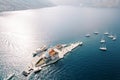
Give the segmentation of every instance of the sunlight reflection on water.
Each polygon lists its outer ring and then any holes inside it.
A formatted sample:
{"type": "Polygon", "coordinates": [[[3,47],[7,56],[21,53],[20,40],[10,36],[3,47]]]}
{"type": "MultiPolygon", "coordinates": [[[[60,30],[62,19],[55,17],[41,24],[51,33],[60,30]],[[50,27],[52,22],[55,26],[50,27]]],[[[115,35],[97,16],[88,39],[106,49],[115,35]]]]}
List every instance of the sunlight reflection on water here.
{"type": "Polygon", "coordinates": [[[0,17],[0,63],[0,68],[4,70],[0,70],[0,72],[4,72],[2,73],[0,73],[0,77],[6,77],[6,73],[7,74],[14,72],[21,72],[28,62],[30,62],[32,58],[32,51],[41,46],[45,44],[48,45],[50,45],[54,43],[55,42],[59,42],[63,43],[62,40],[65,41],[69,41],[77,37],[79,38],[80,36],[81,35],[88,32],[93,32],[93,31],[101,29],[101,27],[104,27],[112,24],[111,22],[115,20],[117,18],[113,16],[118,14],[117,13],[111,10],[107,10],[106,12],[106,14],[104,9],[88,8],[83,8],[67,6],[68,7],[62,6],[57,6],[59,7],[46,8],[34,10],[21,11],[9,12],[1,13],[6,15],[0,17]]]}

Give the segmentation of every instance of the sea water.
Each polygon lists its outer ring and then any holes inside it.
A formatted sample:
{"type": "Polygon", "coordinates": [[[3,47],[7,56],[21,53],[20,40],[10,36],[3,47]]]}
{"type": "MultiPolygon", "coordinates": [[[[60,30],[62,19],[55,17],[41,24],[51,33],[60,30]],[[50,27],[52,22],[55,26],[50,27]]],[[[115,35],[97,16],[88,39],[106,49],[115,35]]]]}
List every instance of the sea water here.
{"type": "Polygon", "coordinates": [[[43,9],[30,10],[7,12],[0,13],[1,14],[0,19],[0,80],[2,80],[11,74],[14,73],[20,78],[25,79],[23,78],[25,77],[21,76],[21,73],[30,62],[32,59],[32,52],[43,45],[53,46],[57,44],[68,43],[79,41],[83,41],[83,46],[79,47],[78,47],[68,54],[62,59],[54,64],[51,65],[43,68],[40,72],[36,74],[32,74],[29,78],[29,80],[120,80],[120,31],[119,33],[120,27],[120,10],[115,8],[95,8],[72,6],[56,6],[58,7],[42,8],[43,9]],[[106,41],[107,51],[100,51],[99,48],[101,46],[100,39],[104,36],[106,41]],[[102,34],[107,31],[112,34],[116,34],[117,36],[117,40],[113,41],[109,38],[107,37],[102,34]],[[84,36],[88,33],[92,35],[88,38],[84,36]],[[93,34],[94,32],[95,31],[99,31],[98,35],[93,34]]]}

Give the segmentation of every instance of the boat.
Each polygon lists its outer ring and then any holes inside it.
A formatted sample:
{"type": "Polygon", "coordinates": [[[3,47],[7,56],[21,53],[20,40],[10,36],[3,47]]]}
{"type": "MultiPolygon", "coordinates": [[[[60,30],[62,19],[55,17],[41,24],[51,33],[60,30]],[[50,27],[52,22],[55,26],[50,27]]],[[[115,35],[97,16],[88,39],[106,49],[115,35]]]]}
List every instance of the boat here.
{"type": "Polygon", "coordinates": [[[114,42],[117,38],[116,35],[114,35],[112,39],[114,42]]]}
{"type": "Polygon", "coordinates": [[[114,38],[114,37],[111,33],[108,37],[112,39],[114,38]]]}
{"type": "Polygon", "coordinates": [[[40,67],[36,67],[38,68],[34,68],[34,73],[36,73],[40,72],[42,68],[40,67]]]}
{"type": "Polygon", "coordinates": [[[100,33],[96,31],[93,33],[96,34],[96,35],[100,33]]]}
{"type": "Polygon", "coordinates": [[[34,51],[33,52],[33,57],[34,57],[42,52],[46,51],[47,50],[47,46],[45,45],[43,46],[42,47],[37,49],[34,51]]]}
{"type": "Polygon", "coordinates": [[[107,42],[103,39],[102,38],[100,42],[102,43],[104,43],[107,42]]]}
{"type": "Polygon", "coordinates": [[[102,45],[99,49],[103,51],[106,51],[107,49],[107,47],[102,45]]]}
{"type": "Polygon", "coordinates": [[[47,50],[47,46],[46,45],[42,46],[42,47],[37,49],[36,52],[38,52],[38,53],[42,51],[46,51],[47,50]]]}
{"type": "Polygon", "coordinates": [[[114,37],[112,33],[111,33],[107,36],[112,39],[114,37]]]}
{"type": "Polygon", "coordinates": [[[49,48],[47,51],[42,53],[42,55],[33,57],[33,60],[31,62],[25,69],[22,73],[25,77],[26,77],[33,73],[34,72],[35,73],[40,71],[41,69],[42,71],[42,68],[49,65],[54,63],[63,58],[64,58],[65,55],[77,47],[82,45],[84,43],[82,42],[74,42],[76,43],[66,44],[59,44],[55,46],[49,48]]]}
{"type": "Polygon", "coordinates": [[[14,78],[13,77],[16,75],[14,74],[10,74],[6,80],[10,80],[14,78]]]}
{"type": "Polygon", "coordinates": [[[90,37],[90,34],[86,34],[85,37],[90,37]]]}
{"type": "Polygon", "coordinates": [[[104,35],[109,35],[109,32],[105,32],[104,35]]]}
{"type": "Polygon", "coordinates": [[[104,38],[105,37],[103,37],[100,42],[101,43],[105,43],[106,42],[104,38]]]}

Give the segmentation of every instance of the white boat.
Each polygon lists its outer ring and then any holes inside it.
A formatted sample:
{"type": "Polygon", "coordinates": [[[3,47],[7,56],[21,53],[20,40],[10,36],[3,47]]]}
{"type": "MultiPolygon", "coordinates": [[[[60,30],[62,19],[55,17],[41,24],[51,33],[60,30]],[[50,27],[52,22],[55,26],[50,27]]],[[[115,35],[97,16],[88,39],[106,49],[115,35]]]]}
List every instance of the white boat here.
{"type": "Polygon", "coordinates": [[[15,75],[16,74],[10,74],[6,80],[11,80],[15,75]]]}
{"type": "Polygon", "coordinates": [[[96,34],[96,35],[100,33],[96,31],[93,33],[96,34]]]}
{"type": "Polygon", "coordinates": [[[106,51],[107,50],[106,46],[104,46],[102,45],[99,49],[103,51],[106,51]]]}
{"type": "Polygon", "coordinates": [[[104,35],[109,35],[109,32],[105,32],[104,35]]]}
{"type": "Polygon", "coordinates": [[[116,39],[114,36],[112,40],[115,41],[116,39]]]}
{"type": "Polygon", "coordinates": [[[103,39],[102,38],[100,42],[102,43],[104,43],[107,42],[103,39]]]}
{"type": "Polygon", "coordinates": [[[33,57],[34,57],[38,54],[47,50],[47,46],[45,45],[40,48],[36,49],[33,53],[33,57]]]}
{"type": "Polygon", "coordinates": [[[90,34],[87,34],[84,36],[89,37],[90,37],[90,34]]]}
{"type": "Polygon", "coordinates": [[[34,73],[35,73],[39,72],[42,68],[41,67],[37,67],[35,68],[34,69],[34,73]]]}
{"type": "Polygon", "coordinates": [[[100,47],[100,50],[105,51],[108,49],[105,47],[100,47]]]}
{"type": "Polygon", "coordinates": [[[114,39],[114,37],[111,33],[108,37],[112,39],[113,37],[114,39]]]}
{"type": "Polygon", "coordinates": [[[114,42],[117,38],[116,35],[114,35],[112,39],[114,42]]]}
{"type": "Polygon", "coordinates": [[[104,38],[105,37],[103,37],[100,42],[101,43],[105,43],[106,42],[104,38]]]}

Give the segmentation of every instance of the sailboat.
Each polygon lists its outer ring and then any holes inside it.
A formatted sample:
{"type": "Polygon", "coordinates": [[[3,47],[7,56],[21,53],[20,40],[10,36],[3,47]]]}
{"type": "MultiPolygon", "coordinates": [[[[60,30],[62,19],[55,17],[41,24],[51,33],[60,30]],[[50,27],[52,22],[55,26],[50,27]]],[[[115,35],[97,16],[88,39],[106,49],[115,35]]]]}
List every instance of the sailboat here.
{"type": "Polygon", "coordinates": [[[116,35],[114,35],[112,39],[114,42],[117,38],[116,35]]]}
{"type": "Polygon", "coordinates": [[[104,35],[109,35],[109,32],[105,32],[104,35]]]}
{"type": "Polygon", "coordinates": [[[90,37],[90,34],[89,33],[84,36],[89,37],[90,37]]]}
{"type": "Polygon", "coordinates": [[[112,39],[114,36],[111,34],[109,34],[108,37],[112,39]]]}
{"type": "Polygon", "coordinates": [[[96,35],[100,33],[97,31],[95,31],[94,34],[96,34],[96,35]]]}
{"type": "Polygon", "coordinates": [[[102,43],[102,45],[99,49],[103,51],[106,51],[107,49],[106,45],[103,45],[102,43]]]}
{"type": "Polygon", "coordinates": [[[105,43],[106,42],[104,38],[105,37],[103,37],[100,42],[101,43],[105,43]]]}

